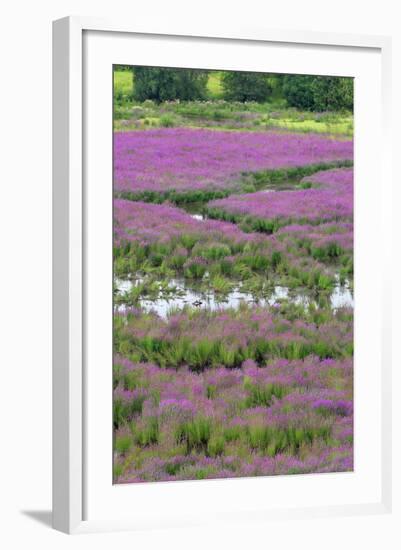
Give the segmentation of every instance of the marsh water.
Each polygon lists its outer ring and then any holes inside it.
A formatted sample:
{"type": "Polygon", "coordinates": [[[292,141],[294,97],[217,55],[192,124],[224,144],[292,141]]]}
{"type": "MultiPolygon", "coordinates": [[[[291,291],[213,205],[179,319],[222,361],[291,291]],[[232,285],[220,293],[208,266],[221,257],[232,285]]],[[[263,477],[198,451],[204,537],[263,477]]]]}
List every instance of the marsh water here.
{"type": "MultiPolygon", "coordinates": [[[[180,204],[179,208],[186,211],[191,217],[197,220],[201,221],[206,219],[204,212],[204,203],[200,202],[194,202],[190,203],[186,203],[180,204]]],[[[266,193],[281,191],[287,191],[301,188],[297,185],[294,185],[294,183],[288,182],[282,182],[278,184],[266,184],[266,186],[259,190],[259,192],[266,193]]]]}
{"type": "MultiPolygon", "coordinates": [[[[212,310],[237,308],[243,303],[272,307],[283,301],[289,301],[293,303],[306,306],[310,304],[319,304],[323,298],[333,310],[342,307],[353,307],[354,301],[352,292],[348,284],[335,286],[331,292],[319,293],[298,289],[292,289],[279,285],[273,286],[270,291],[259,298],[252,294],[241,289],[241,285],[237,285],[230,291],[224,294],[199,290],[188,286],[184,279],[171,279],[168,286],[169,292],[162,291],[155,297],[140,297],[137,303],[145,312],[154,311],[160,316],[165,318],[172,309],[181,309],[186,306],[212,310]]],[[[142,283],[144,279],[129,280],[115,279],[115,291],[120,303],[116,304],[116,310],[123,311],[126,307],[124,300],[124,294],[128,297],[132,288],[142,283]]]]}
{"type": "MultiPolygon", "coordinates": [[[[266,307],[273,307],[283,301],[289,302],[306,307],[310,304],[318,305],[323,303],[330,306],[334,310],[343,307],[354,307],[353,292],[348,281],[341,285],[339,279],[330,291],[313,291],[306,289],[293,289],[280,285],[274,285],[261,295],[256,295],[246,291],[240,283],[234,285],[230,291],[222,293],[198,288],[193,284],[189,285],[185,279],[174,278],[169,281],[166,289],[166,281],[153,281],[153,284],[160,287],[160,292],[150,296],[139,297],[136,302],[141,309],[147,312],[153,311],[163,318],[167,317],[170,311],[187,307],[212,310],[227,309],[237,309],[242,303],[258,305],[266,307]]],[[[114,284],[116,300],[115,309],[123,312],[131,301],[129,296],[132,288],[143,283],[144,278],[138,277],[134,279],[115,279],[114,284]]],[[[202,221],[206,219],[204,212],[204,203],[198,202],[191,202],[179,206],[193,218],[202,221]]],[[[283,182],[279,184],[268,185],[259,191],[267,193],[286,190],[293,190],[297,188],[292,182],[283,182]]]]}

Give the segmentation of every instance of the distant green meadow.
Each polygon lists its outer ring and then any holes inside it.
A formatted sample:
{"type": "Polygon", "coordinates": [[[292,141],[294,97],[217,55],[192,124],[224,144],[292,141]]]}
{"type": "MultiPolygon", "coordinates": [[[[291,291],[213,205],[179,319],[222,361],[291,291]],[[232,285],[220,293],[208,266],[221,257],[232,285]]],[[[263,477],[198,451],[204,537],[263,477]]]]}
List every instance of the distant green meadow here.
{"type": "Polygon", "coordinates": [[[221,81],[221,72],[217,71],[209,73],[207,85],[207,101],[177,102],[165,102],[158,105],[151,100],[147,100],[141,103],[133,100],[134,90],[134,77],[131,71],[115,71],[114,72],[114,130],[119,131],[129,131],[140,129],[163,127],[214,127],[222,130],[229,129],[258,131],[273,129],[304,133],[320,133],[349,138],[353,136],[353,113],[335,112],[316,113],[287,107],[283,99],[274,99],[267,103],[248,102],[248,103],[230,102],[223,100],[223,89],[221,81]]]}

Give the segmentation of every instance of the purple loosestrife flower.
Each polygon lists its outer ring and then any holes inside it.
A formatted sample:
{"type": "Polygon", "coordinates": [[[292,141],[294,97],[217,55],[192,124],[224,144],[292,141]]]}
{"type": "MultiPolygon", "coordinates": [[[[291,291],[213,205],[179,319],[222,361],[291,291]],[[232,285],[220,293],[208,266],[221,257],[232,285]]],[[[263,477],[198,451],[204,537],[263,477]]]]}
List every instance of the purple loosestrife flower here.
{"type": "Polygon", "coordinates": [[[124,402],[130,402],[138,398],[147,396],[147,391],[141,388],[130,391],[131,390],[126,390],[120,387],[117,387],[114,391],[114,399],[119,399],[124,402]]]}
{"type": "Polygon", "coordinates": [[[336,401],[328,399],[319,399],[313,403],[313,408],[316,410],[328,411],[341,416],[348,416],[352,414],[353,408],[352,403],[348,401],[344,400],[340,400],[336,401]]]}
{"type": "Polygon", "coordinates": [[[283,225],[294,225],[298,221],[305,223],[320,223],[333,220],[352,220],[353,212],[353,169],[342,169],[340,170],[329,170],[315,175],[315,181],[323,181],[321,187],[292,191],[283,191],[275,193],[258,192],[249,194],[233,195],[227,198],[213,201],[208,204],[211,209],[220,210],[243,217],[248,216],[253,218],[272,221],[277,220],[283,225]]]}
{"type": "MultiPolygon", "coordinates": [[[[201,221],[194,218],[184,211],[167,204],[155,204],[119,199],[114,199],[114,241],[115,247],[126,241],[134,242],[142,246],[156,242],[166,242],[185,234],[194,236],[212,241],[228,240],[234,242],[241,242],[256,241],[261,238],[244,233],[234,224],[212,220],[201,221]]],[[[187,255],[187,251],[181,247],[175,253],[187,255]]]]}
{"type": "MultiPolygon", "coordinates": [[[[290,290],[281,301],[270,308],[250,305],[214,311],[186,308],[162,318],[155,313],[148,314],[139,308],[129,308],[116,313],[116,348],[120,353],[114,360],[115,435],[121,445],[115,449],[115,475],[118,482],[138,482],[340,471],[353,469],[352,339],[353,324],[351,310],[327,311],[312,307],[308,311],[292,309],[290,290]],[[125,442],[130,446],[129,454],[123,451],[125,442]]],[[[279,275],[296,281],[311,278],[311,288],[342,265],[348,278],[353,242],[353,171],[346,168],[318,173],[303,179],[313,187],[289,191],[235,195],[211,203],[212,207],[240,216],[241,226],[211,219],[199,220],[169,204],[153,204],[115,199],[114,212],[114,243],[120,255],[132,253],[134,267],[143,257],[144,271],[161,266],[170,272],[176,270],[187,279],[214,278],[217,254],[224,258],[225,278],[255,256],[267,257],[266,277],[279,275]],[[253,218],[277,222],[272,235],[248,232],[253,218]]],[[[178,129],[115,134],[116,192],[220,190],[237,193],[244,172],[302,166],[318,162],[352,159],[353,143],[307,135],[178,129]]]]}
{"type": "Polygon", "coordinates": [[[236,177],[243,172],[304,166],[309,164],[348,159],[353,159],[353,141],[328,139],[322,136],[267,132],[243,132],[180,128],[127,132],[116,132],[114,142],[115,187],[116,191],[153,191],[160,192],[173,189],[179,191],[203,189],[229,189],[237,186],[236,177]]]}
{"type": "Polygon", "coordinates": [[[194,412],[195,408],[193,403],[187,399],[183,398],[171,398],[169,399],[164,399],[160,401],[159,407],[162,411],[167,408],[172,409],[176,409],[180,411],[189,412],[194,412]]]}

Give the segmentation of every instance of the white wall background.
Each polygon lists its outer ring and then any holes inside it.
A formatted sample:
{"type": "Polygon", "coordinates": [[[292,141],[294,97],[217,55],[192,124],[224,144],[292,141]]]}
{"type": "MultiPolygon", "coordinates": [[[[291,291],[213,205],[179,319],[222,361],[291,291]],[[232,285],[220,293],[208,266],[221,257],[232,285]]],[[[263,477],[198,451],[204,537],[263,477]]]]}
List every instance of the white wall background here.
{"type": "MultiPolygon", "coordinates": [[[[99,550],[113,546],[144,548],[245,548],[262,547],[324,549],[365,547],[390,550],[401,547],[401,530],[389,516],[284,522],[272,522],[261,527],[237,526],[231,529],[191,530],[171,530],[163,532],[127,533],[69,537],[50,530],[51,486],[51,144],[51,20],[68,15],[87,15],[124,18],[151,22],[165,21],[167,32],[169,22],[195,19],[198,25],[258,27],[392,35],[394,51],[394,109],[394,131],[395,161],[399,156],[400,147],[401,59],[401,20],[398,0],[384,0],[374,3],[358,0],[338,0],[327,2],[320,0],[248,0],[239,2],[232,0],[165,1],[103,0],[16,0],[3,4],[1,19],[1,65],[0,102],[1,146],[0,213],[2,253],[0,296],[2,331],[0,351],[1,392],[0,513],[0,545],[7,550],[32,546],[42,549],[85,548],[91,544],[99,550]]],[[[395,176],[394,215],[394,234],[400,235],[400,205],[399,178],[395,176]]],[[[400,328],[397,311],[400,306],[400,288],[394,285],[394,354],[400,328]]],[[[399,352],[394,358],[394,387],[401,387],[399,352]]],[[[399,437],[396,442],[395,484],[400,487],[397,465],[400,461],[399,437]]],[[[394,262],[394,283],[398,283],[399,271],[394,262]]],[[[401,414],[396,391],[395,414],[401,414]]],[[[395,242],[395,250],[401,248],[399,237],[395,242]]],[[[396,499],[395,509],[400,511],[400,502],[396,499]]]]}

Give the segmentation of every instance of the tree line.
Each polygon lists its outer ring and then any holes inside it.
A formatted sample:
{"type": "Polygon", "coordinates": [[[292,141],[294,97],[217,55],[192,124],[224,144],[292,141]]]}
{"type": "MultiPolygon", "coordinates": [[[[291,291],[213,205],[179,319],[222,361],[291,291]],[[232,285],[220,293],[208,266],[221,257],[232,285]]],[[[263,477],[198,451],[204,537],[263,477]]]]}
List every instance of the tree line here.
{"type": "MultiPolygon", "coordinates": [[[[275,74],[236,71],[220,72],[224,99],[243,102],[252,101],[263,103],[275,98],[284,98],[289,106],[312,111],[330,111],[353,110],[353,79],[344,77],[301,75],[275,74]]],[[[134,99],[141,101],[149,99],[159,102],[171,100],[200,100],[208,98],[207,86],[209,71],[190,69],[147,67],[134,67],[122,66],[120,69],[133,71],[134,84],[134,99]]]]}

